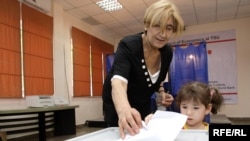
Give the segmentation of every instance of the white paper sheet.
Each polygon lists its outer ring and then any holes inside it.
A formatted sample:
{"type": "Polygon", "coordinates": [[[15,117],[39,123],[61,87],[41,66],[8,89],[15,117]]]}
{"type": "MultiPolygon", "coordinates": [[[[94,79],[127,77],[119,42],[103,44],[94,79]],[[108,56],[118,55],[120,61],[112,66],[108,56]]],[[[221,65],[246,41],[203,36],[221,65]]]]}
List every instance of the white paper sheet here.
{"type": "Polygon", "coordinates": [[[136,135],[132,136],[128,134],[126,135],[124,140],[120,139],[118,140],[121,141],[166,141],[166,140],[170,141],[174,141],[177,136],[183,127],[187,119],[187,116],[179,113],[167,111],[156,111],[152,118],[146,126],[144,122],[143,123],[143,128],[140,129],[140,133],[136,135]]]}

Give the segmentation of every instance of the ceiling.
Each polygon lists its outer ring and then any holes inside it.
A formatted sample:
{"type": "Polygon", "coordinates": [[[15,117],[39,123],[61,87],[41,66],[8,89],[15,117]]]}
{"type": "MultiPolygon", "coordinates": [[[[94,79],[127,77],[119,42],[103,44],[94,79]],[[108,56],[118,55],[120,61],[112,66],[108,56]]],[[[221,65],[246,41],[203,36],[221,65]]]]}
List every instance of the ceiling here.
{"type": "MultiPolygon", "coordinates": [[[[158,0],[117,0],[123,5],[123,9],[117,11],[109,12],[105,11],[98,7],[95,3],[101,0],[53,0],[55,1],[63,6],[64,11],[89,24],[101,31],[107,33],[107,32],[114,37],[119,37],[134,33],[140,32],[144,30],[143,23],[143,18],[145,10],[148,6],[157,1],[158,0]]],[[[178,8],[184,21],[186,28],[189,26],[227,20],[250,17],[250,0],[172,0],[178,8]]]]}

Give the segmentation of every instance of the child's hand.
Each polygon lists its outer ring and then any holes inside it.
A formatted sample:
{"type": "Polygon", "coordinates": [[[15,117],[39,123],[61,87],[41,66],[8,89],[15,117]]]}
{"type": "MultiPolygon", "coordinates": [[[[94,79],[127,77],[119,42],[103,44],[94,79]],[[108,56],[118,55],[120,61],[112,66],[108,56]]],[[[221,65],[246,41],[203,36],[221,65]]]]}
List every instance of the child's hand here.
{"type": "Polygon", "coordinates": [[[147,125],[152,118],[153,114],[150,114],[146,116],[145,119],[145,124],[147,125]]]}

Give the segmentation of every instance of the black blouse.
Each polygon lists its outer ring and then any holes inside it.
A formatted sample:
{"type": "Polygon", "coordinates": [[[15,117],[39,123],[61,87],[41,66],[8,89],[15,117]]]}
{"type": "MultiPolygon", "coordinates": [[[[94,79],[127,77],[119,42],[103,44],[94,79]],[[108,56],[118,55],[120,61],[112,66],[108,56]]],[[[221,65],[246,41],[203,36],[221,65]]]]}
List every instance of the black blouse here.
{"type": "Polygon", "coordinates": [[[112,67],[105,80],[103,90],[103,103],[104,117],[106,122],[111,123],[117,123],[118,119],[117,116],[112,99],[111,92],[111,78],[115,75],[119,75],[127,79],[128,81],[127,91],[128,97],[129,102],[132,107],[137,109],[140,113],[143,120],[151,111],[151,95],[156,91],[158,91],[161,82],[164,81],[173,55],[171,47],[167,45],[160,49],[161,55],[161,67],[159,76],[157,80],[153,85],[144,59],[142,37],[140,32],[140,34],[131,35],[123,38],[120,42],[117,49],[112,67]]]}

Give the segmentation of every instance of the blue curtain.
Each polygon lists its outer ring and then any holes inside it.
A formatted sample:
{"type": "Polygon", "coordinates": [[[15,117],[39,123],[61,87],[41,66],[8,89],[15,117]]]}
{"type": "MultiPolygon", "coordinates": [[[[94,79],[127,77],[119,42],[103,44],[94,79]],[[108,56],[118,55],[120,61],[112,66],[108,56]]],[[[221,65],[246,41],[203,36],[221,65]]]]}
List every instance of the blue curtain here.
{"type": "MultiPolygon", "coordinates": [[[[184,48],[179,46],[180,45],[176,45],[173,52],[173,61],[171,62],[170,71],[170,76],[171,92],[170,92],[174,97],[175,98],[181,86],[186,83],[192,81],[198,81],[203,82],[208,84],[208,70],[206,42],[202,41],[196,46],[191,43],[190,43],[188,47],[184,48]]],[[[179,109],[175,108],[175,104],[174,102],[170,108],[170,110],[179,112],[179,109]]],[[[209,122],[209,119],[205,121],[209,122]]]]}
{"type": "Polygon", "coordinates": [[[114,60],[115,54],[109,54],[107,55],[106,56],[106,71],[109,72],[112,66],[114,60]]]}

